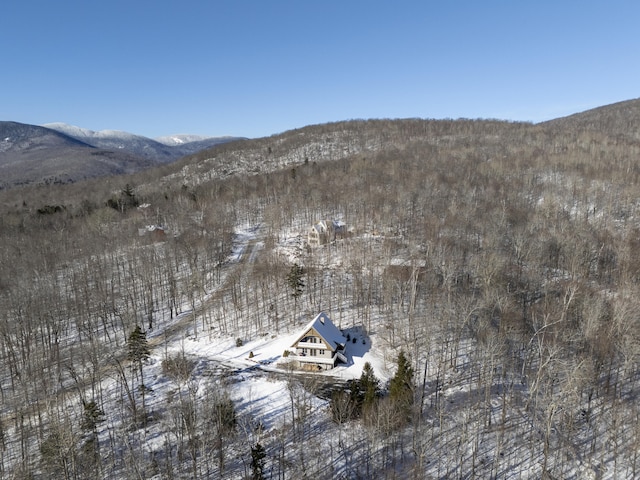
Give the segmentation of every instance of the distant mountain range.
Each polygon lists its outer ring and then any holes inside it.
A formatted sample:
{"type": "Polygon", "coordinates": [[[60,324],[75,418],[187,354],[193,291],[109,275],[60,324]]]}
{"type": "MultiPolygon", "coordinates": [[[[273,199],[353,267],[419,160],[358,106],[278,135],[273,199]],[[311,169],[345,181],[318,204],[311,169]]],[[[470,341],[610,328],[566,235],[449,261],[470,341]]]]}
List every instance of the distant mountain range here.
{"type": "Polygon", "coordinates": [[[156,140],[126,132],[109,130],[97,132],[61,123],[54,123],[40,126],[4,121],[0,123],[0,189],[23,184],[69,183],[88,178],[132,173],[155,166],[172,162],[180,158],[217,145],[239,139],[239,137],[206,137],[191,135],[178,135],[163,137],[156,140]]]}
{"type": "MultiPolygon", "coordinates": [[[[271,137],[221,146],[242,137],[205,137],[193,135],[175,135],[153,139],[120,131],[106,130],[97,132],[61,123],[38,126],[5,121],[0,123],[0,190],[19,185],[60,184],[76,182],[84,179],[133,173],[184,158],[184,165],[196,166],[177,173],[182,180],[188,176],[195,185],[204,171],[207,176],[226,176],[247,172],[259,173],[298,164],[309,160],[336,159],[359,152],[358,145],[363,144],[362,121],[340,122],[332,124],[303,127],[271,137]],[[334,147],[326,142],[333,137],[334,147]]],[[[541,128],[549,135],[565,132],[588,132],[595,139],[636,144],[640,143],[640,99],[634,99],[596,108],[568,116],[533,125],[522,123],[521,128],[531,128],[531,135],[537,135],[541,128]]],[[[391,147],[391,142],[383,142],[377,137],[361,151],[391,147]]],[[[394,122],[380,121],[377,128],[394,129],[394,122]]],[[[445,124],[452,120],[431,120],[429,124],[445,124]]]]}
{"type": "Polygon", "coordinates": [[[50,123],[42,126],[54,130],[97,148],[112,150],[122,150],[154,160],[163,160],[170,161],[222,143],[237,139],[237,137],[207,137],[195,135],[178,135],[168,136],[152,139],[122,131],[110,130],[94,131],[62,123],[50,123]]]}

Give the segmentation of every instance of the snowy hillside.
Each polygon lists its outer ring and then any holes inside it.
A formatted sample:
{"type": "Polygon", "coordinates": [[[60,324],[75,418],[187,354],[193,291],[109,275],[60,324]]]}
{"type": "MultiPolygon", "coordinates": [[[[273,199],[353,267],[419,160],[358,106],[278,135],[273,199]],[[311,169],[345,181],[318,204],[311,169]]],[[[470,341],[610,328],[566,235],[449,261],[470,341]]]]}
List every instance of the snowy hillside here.
{"type": "Polygon", "coordinates": [[[159,163],[167,163],[182,157],[186,156],[222,143],[226,143],[237,139],[237,137],[226,136],[218,137],[208,137],[188,134],[167,136],[156,139],[152,139],[122,131],[110,130],[94,131],[62,123],[51,123],[43,126],[58,131],[78,140],[98,148],[126,151],[155,161],[159,163]]]}
{"type": "Polygon", "coordinates": [[[155,138],[155,140],[166,145],[171,146],[183,145],[183,144],[192,142],[203,141],[208,139],[212,137],[198,135],[180,134],[172,135],[160,137],[155,138]]]}
{"type": "Polygon", "coordinates": [[[276,136],[223,145],[140,177],[68,187],[20,189],[3,194],[0,239],[0,477],[5,478],[138,478],[420,479],[477,478],[522,479],[634,479],[640,477],[640,314],[640,264],[637,260],[640,183],[633,161],[637,145],[616,134],[493,121],[413,121],[358,121],[308,127],[276,136]],[[317,343],[307,329],[321,311],[342,331],[317,343]],[[334,369],[323,370],[326,346],[344,340],[346,348],[334,369]]]}
{"type": "Polygon", "coordinates": [[[42,126],[61,132],[74,138],[81,139],[87,143],[91,144],[94,140],[117,140],[119,139],[124,142],[134,139],[142,139],[146,137],[135,135],[124,131],[110,130],[94,131],[87,129],[63,123],[58,122],[45,124],[42,126]]]}

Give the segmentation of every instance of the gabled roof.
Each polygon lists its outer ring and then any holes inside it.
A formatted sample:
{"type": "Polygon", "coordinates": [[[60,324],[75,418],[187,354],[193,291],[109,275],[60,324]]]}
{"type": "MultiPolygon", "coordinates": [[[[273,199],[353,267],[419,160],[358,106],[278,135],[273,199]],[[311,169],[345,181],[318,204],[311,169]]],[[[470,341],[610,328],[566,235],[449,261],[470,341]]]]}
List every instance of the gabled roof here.
{"type": "Polygon", "coordinates": [[[319,233],[325,233],[328,231],[329,227],[326,221],[322,220],[313,225],[312,224],[311,230],[313,230],[319,233]]]}
{"type": "Polygon", "coordinates": [[[299,336],[291,347],[295,347],[298,342],[312,329],[320,336],[325,344],[333,351],[335,351],[338,345],[344,347],[347,341],[338,328],[333,323],[326,313],[321,312],[310,322],[306,326],[303,330],[301,335],[299,336]]]}
{"type": "Polygon", "coordinates": [[[319,233],[326,233],[331,230],[336,231],[341,230],[346,226],[343,222],[336,220],[320,220],[310,227],[311,230],[315,230],[319,233]]]}

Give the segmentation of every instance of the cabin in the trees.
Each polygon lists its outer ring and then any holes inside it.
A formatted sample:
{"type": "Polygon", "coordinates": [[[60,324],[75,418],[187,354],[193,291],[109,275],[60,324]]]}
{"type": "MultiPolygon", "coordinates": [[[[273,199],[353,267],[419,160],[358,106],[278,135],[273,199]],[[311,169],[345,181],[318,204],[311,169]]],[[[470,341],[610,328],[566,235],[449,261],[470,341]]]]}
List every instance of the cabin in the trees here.
{"type": "Polygon", "coordinates": [[[334,220],[322,220],[310,227],[307,236],[307,241],[310,246],[318,246],[327,244],[335,240],[338,234],[342,234],[344,231],[344,225],[341,223],[334,220]]]}
{"type": "Polygon", "coordinates": [[[334,368],[338,361],[347,363],[347,359],[345,356],[347,341],[340,330],[336,327],[328,316],[324,312],[319,314],[308,324],[304,328],[294,343],[290,347],[295,353],[289,355],[289,359],[294,361],[297,367],[307,370],[326,370],[334,368]]]}
{"type": "Polygon", "coordinates": [[[138,229],[138,234],[140,237],[147,236],[151,241],[158,242],[164,241],[166,238],[166,227],[159,225],[147,225],[146,227],[138,229]]]}

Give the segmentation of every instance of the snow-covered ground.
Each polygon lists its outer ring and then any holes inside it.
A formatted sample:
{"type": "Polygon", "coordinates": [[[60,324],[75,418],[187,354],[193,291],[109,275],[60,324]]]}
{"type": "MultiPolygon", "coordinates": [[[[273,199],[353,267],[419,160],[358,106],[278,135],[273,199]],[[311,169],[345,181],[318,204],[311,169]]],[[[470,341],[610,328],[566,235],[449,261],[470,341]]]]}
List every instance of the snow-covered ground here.
{"type": "MultiPolygon", "coordinates": [[[[192,324],[193,313],[189,305],[183,305],[181,314],[163,324],[156,321],[156,328],[147,332],[147,339],[152,347],[150,357],[144,366],[145,404],[153,419],[144,429],[143,442],[147,455],[153,457],[166,455],[167,429],[166,418],[171,416],[177,398],[189,398],[202,403],[209,402],[212,394],[217,395],[223,392],[233,401],[242,435],[246,435],[245,444],[265,443],[292,422],[294,405],[298,405],[303,396],[311,415],[309,423],[319,425],[329,423],[328,398],[330,391],[348,380],[359,378],[367,361],[383,384],[391,377],[392,369],[382,350],[377,347],[375,337],[371,337],[358,325],[347,326],[342,330],[352,340],[348,343],[346,355],[348,362],[330,370],[312,373],[293,370],[282,352],[290,348],[301,332],[301,328],[311,319],[301,315],[299,326],[277,334],[267,333],[239,342],[239,337],[224,335],[214,331],[193,333],[192,324]],[[163,369],[163,361],[180,357],[192,362],[193,371],[189,379],[180,381],[169,377],[163,369]]],[[[260,225],[252,225],[237,229],[231,255],[225,268],[230,269],[242,262],[254,262],[263,248],[260,225]]],[[[299,260],[302,237],[293,230],[283,233],[277,250],[288,262],[299,260]]],[[[102,386],[105,403],[115,405],[122,399],[122,384],[115,377],[102,386]]],[[[127,413],[122,406],[122,417],[110,415],[110,421],[101,425],[99,436],[104,439],[121,429],[127,413]]],[[[242,450],[230,445],[228,454],[230,458],[229,478],[236,478],[239,458],[247,454],[248,447],[242,450]]],[[[156,316],[166,319],[170,316],[161,312],[156,316]]],[[[215,295],[214,291],[209,293],[209,299],[215,295]]],[[[208,298],[201,303],[206,306],[208,298]]]]}
{"type": "MultiPolygon", "coordinates": [[[[196,363],[196,376],[203,375],[208,370],[212,372],[224,370],[228,378],[234,382],[230,390],[231,396],[238,404],[243,405],[246,413],[258,418],[273,417],[276,412],[283,412],[290,401],[286,377],[302,373],[292,371],[287,360],[282,354],[289,349],[302,332],[298,329],[279,334],[265,334],[237,345],[237,338],[212,335],[190,335],[188,327],[183,335],[175,337],[167,342],[161,329],[150,332],[148,338],[151,342],[157,341],[158,347],[153,349],[150,361],[145,371],[149,378],[162,380],[161,365],[163,359],[177,355],[183,355],[196,363]]],[[[340,363],[333,369],[312,374],[328,383],[337,383],[361,377],[364,364],[368,362],[372,366],[377,377],[383,382],[387,381],[392,373],[383,352],[376,348],[375,340],[371,338],[357,326],[342,330],[353,340],[347,346],[347,364],[340,363]]],[[[244,254],[248,256],[248,261],[253,262],[261,247],[259,226],[248,226],[237,230],[230,262],[240,262],[244,254]]],[[[278,251],[292,262],[297,260],[300,241],[300,235],[293,231],[284,234],[278,251]]],[[[192,312],[187,310],[173,321],[179,323],[186,318],[188,326],[192,312]]],[[[163,397],[165,393],[151,382],[148,386],[153,389],[157,397],[163,397]]],[[[305,325],[304,319],[299,327],[305,325]]]]}
{"type": "MultiPolygon", "coordinates": [[[[232,306],[219,305],[226,300],[215,287],[196,301],[185,299],[175,316],[166,311],[155,311],[154,328],[146,331],[151,350],[140,380],[120,351],[123,368],[118,370],[118,356],[105,361],[99,386],[88,387],[80,396],[87,399],[98,397],[108,411],[105,421],[97,426],[97,435],[104,453],[114,444],[129,445],[133,452],[105,455],[109,471],[124,477],[130,474],[127,457],[155,466],[139,478],[192,478],[186,447],[206,440],[192,432],[211,430],[211,405],[223,397],[232,400],[237,420],[236,434],[224,438],[224,467],[213,459],[220,446],[193,446],[196,469],[203,478],[246,478],[251,447],[259,443],[266,447],[271,476],[279,478],[368,478],[368,472],[395,472],[396,478],[410,478],[408,467],[416,468],[424,478],[465,478],[471,470],[479,477],[539,478],[544,459],[544,432],[532,426],[542,424],[545,420],[527,418],[532,413],[519,401],[526,396],[526,385],[499,376],[504,366],[479,364],[472,356],[479,347],[472,339],[461,337],[454,348],[451,337],[438,344],[437,330],[422,332],[434,338],[420,340],[420,344],[433,350],[413,353],[429,360],[416,375],[416,382],[424,382],[421,423],[410,425],[406,430],[385,431],[385,418],[378,418],[377,428],[367,428],[359,421],[338,425],[331,421],[328,398],[332,389],[360,376],[367,361],[383,386],[395,372],[395,340],[404,336],[396,311],[390,314],[365,307],[345,307],[350,302],[329,299],[335,313],[334,322],[352,339],[347,348],[347,362],[327,371],[310,373],[292,370],[282,353],[293,345],[304,326],[319,312],[308,309],[298,312],[295,321],[281,322],[277,329],[245,327],[260,313],[246,309],[236,315],[242,332],[200,325],[199,316],[232,306]],[[131,403],[140,407],[141,393],[149,420],[142,428],[131,428],[131,403]],[[178,378],[167,373],[166,361],[181,358],[189,363],[188,374],[178,378]],[[169,474],[167,465],[175,463],[183,470],[169,474]],[[194,434],[189,441],[182,436],[194,434]],[[494,380],[481,380],[485,375],[494,380]]],[[[281,230],[273,250],[286,265],[304,261],[320,264],[332,272],[353,267],[346,260],[351,241],[309,252],[304,246],[303,226],[281,230]]],[[[217,284],[221,290],[232,276],[242,279],[266,252],[263,227],[259,224],[238,226],[231,251],[217,284]]],[[[597,458],[609,458],[608,464],[576,457],[553,460],[568,465],[561,470],[571,478],[629,478],[630,465],[603,454],[597,458]]],[[[67,397],[60,396],[60,410],[68,411],[71,418],[82,418],[83,408],[75,395],[79,387],[67,380],[67,397]]],[[[20,446],[8,443],[1,460],[9,466],[20,462],[20,446]]],[[[563,446],[564,434],[554,428],[545,436],[550,448],[563,446]]],[[[602,434],[592,448],[606,449],[616,441],[602,434]]],[[[17,422],[5,426],[6,438],[19,438],[17,422]]],[[[380,246],[383,239],[365,234],[368,245],[380,246]]],[[[607,416],[606,408],[593,403],[592,411],[607,416]]],[[[580,431],[571,433],[580,441],[580,431]]],[[[557,412],[548,410],[551,420],[557,412]]]]}

